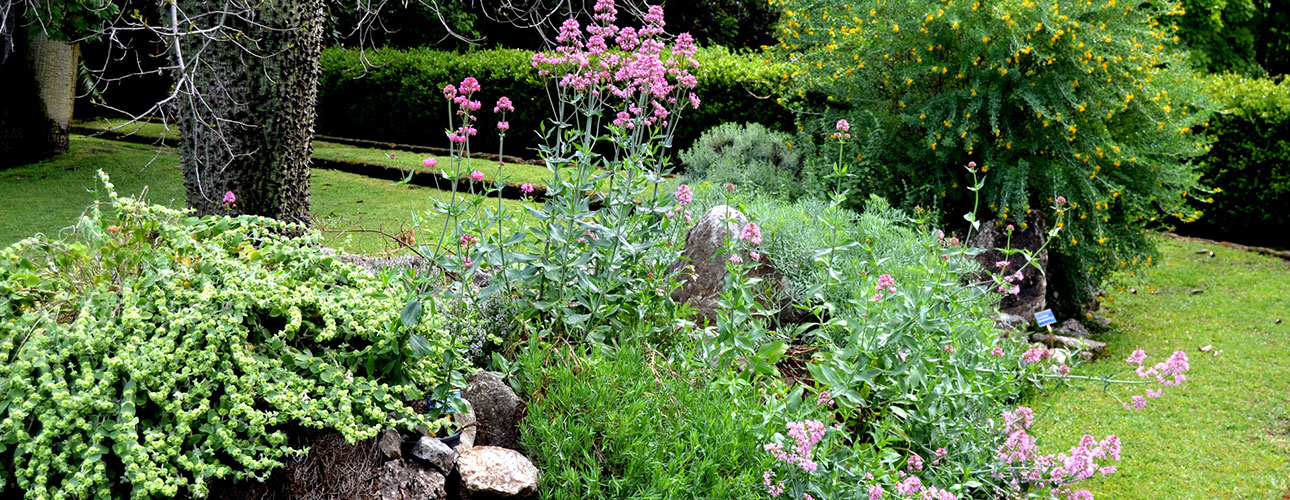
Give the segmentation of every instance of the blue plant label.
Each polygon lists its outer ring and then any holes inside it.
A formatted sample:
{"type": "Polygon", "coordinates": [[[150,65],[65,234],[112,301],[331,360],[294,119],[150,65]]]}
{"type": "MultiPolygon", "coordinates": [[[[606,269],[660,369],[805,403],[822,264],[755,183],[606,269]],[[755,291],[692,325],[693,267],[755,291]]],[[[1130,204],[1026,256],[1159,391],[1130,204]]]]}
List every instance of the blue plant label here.
{"type": "Polygon", "coordinates": [[[1047,310],[1039,311],[1034,315],[1039,327],[1042,327],[1056,323],[1055,314],[1049,309],[1047,310]]]}

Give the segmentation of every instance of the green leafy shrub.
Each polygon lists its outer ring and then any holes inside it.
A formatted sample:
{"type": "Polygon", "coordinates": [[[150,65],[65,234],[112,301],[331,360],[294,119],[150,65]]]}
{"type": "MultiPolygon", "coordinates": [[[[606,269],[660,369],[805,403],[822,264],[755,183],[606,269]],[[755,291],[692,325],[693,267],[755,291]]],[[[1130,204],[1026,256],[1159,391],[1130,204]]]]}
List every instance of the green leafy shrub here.
{"type": "MultiPolygon", "coordinates": [[[[551,116],[549,79],[541,78],[531,64],[533,52],[509,49],[498,49],[459,53],[422,49],[368,51],[361,55],[358,50],[328,49],[323,52],[317,127],[319,134],[414,144],[442,145],[450,111],[442,99],[441,89],[467,75],[476,77],[493,97],[507,96],[516,103],[516,111],[507,114],[511,130],[506,141],[506,152],[524,157],[536,157],[540,128],[551,116]],[[364,73],[362,57],[366,57],[369,67],[364,73]]],[[[678,125],[672,146],[683,150],[696,140],[702,131],[726,121],[758,122],[777,130],[791,130],[794,115],[775,101],[781,69],[759,57],[736,55],[723,48],[704,48],[696,55],[701,65],[693,71],[699,82],[697,93],[703,104],[678,125]]],[[[499,149],[496,134],[481,133],[472,139],[473,150],[494,153],[499,149]]],[[[490,131],[493,124],[488,110],[483,111],[481,131],[490,131]]]]}
{"type": "Polygon", "coordinates": [[[724,387],[711,373],[686,362],[684,356],[673,358],[636,342],[628,342],[619,348],[534,346],[520,355],[520,380],[527,397],[527,413],[520,431],[525,448],[543,472],[541,497],[555,499],[692,498],[748,498],[762,480],[761,473],[770,460],[760,451],[760,409],[755,388],[746,384],[724,387]]]}
{"type": "Polygon", "coordinates": [[[294,239],[281,235],[300,228],[257,217],[189,217],[183,212],[116,196],[109,183],[110,211],[101,215],[95,205],[65,241],[31,237],[0,252],[0,452],[0,493],[29,498],[171,498],[181,495],[205,496],[207,478],[264,478],[297,451],[286,445],[290,427],[331,428],[352,441],[372,437],[389,425],[432,425],[402,402],[420,394],[412,380],[425,386],[444,379],[429,360],[457,347],[429,321],[409,330],[400,315],[400,287],[319,253],[316,236],[294,239]],[[415,332],[425,358],[414,359],[409,337],[415,332]]]}
{"type": "Polygon", "coordinates": [[[1290,215],[1284,208],[1290,205],[1290,80],[1251,79],[1233,75],[1210,78],[1209,90],[1224,111],[1214,116],[1205,131],[1214,138],[1214,146],[1200,161],[1202,180],[1216,189],[1199,220],[1185,225],[1181,229],[1220,238],[1280,246],[1290,246],[1290,215]]]}
{"type": "Polygon", "coordinates": [[[1283,0],[1181,0],[1185,13],[1177,19],[1178,35],[1183,43],[1189,47],[1192,62],[1197,68],[1213,72],[1235,72],[1249,76],[1276,75],[1285,74],[1290,67],[1290,31],[1285,27],[1290,20],[1290,11],[1283,0]]]}
{"type": "Polygon", "coordinates": [[[974,161],[987,176],[981,194],[993,217],[977,214],[977,219],[1021,219],[1032,210],[1047,210],[1058,195],[1071,200],[1072,218],[1051,266],[1060,306],[1073,310],[1088,302],[1093,285],[1113,271],[1153,252],[1143,226],[1168,215],[1195,216],[1186,196],[1198,189],[1197,175],[1188,161],[1207,150],[1204,137],[1195,133],[1207,114],[1199,78],[1188,71],[1169,25],[1181,10],[1176,2],[964,2],[909,0],[897,2],[800,2],[788,0],[779,49],[795,68],[796,107],[823,113],[831,119],[814,123],[816,138],[833,132],[833,119],[850,119],[858,155],[877,193],[907,208],[917,204],[951,214],[971,212],[975,193],[964,165],[974,161]]]}
{"type": "Polygon", "coordinates": [[[777,194],[786,199],[793,199],[801,194],[801,185],[797,180],[801,173],[801,157],[798,152],[788,147],[790,135],[772,131],[757,123],[742,124],[727,122],[705,131],[689,150],[683,151],[680,155],[687,177],[696,181],[707,181],[717,184],[731,183],[750,186],[777,194]]]}

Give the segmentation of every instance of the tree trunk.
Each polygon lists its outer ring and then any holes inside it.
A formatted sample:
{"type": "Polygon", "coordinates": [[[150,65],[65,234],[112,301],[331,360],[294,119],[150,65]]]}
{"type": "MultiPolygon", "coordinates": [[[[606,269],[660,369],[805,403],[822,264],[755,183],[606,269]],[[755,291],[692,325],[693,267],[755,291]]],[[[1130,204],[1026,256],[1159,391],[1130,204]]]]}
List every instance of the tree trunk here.
{"type": "MultiPolygon", "coordinates": [[[[241,13],[224,17],[226,39],[181,35],[177,52],[171,54],[190,80],[190,87],[179,78],[181,92],[176,111],[181,137],[181,152],[188,205],[200,213],[254,214],[302,224],[309,223],[309,179],[323,24],[323,0],[178,0],[179,12],[211,19],[223,10],[241,13]],[[232,192],[237,199],[233,205],[223,203],[226,192],[232,192]]],[[[178,18],[181,34],[189,31],[188,23],[178,18]]]]}
{"type": "Polygon", "coordinates": [[[78,63],[78,47],[72,44],[51,40],[43,34],[29,33],[27,28],[11,22],[12,32],[0,34],[0,40],[11,43],[0,43],[0,90],[0,146],[0,168],[34,162],[67,152],[69,147],[69,133],[75,94],[78,63]]]}

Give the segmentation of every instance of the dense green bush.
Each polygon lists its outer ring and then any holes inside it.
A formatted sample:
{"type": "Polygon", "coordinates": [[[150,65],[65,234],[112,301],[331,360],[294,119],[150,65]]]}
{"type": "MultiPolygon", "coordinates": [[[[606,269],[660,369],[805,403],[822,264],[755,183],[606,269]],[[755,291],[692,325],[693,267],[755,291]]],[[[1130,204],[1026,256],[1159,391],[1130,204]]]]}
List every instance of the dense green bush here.
{"type": "Polygon", "coordinates": [[[732,183],[749,186],[774,193],[786,199],[793,199],[801,194],[802,186],[799,180],[803,161],[799,152],[787,146],[790,141],[788,134],[771,131],[756,123],[743,124],[727,122],[705,131],[691,147],[679,154],[687,177],[694,181],[707,181],[717,184],[732,183]]]}
{"type": "Polygon", "coordinates": [[[907,0],[895,2],[786,2],[780,51],[795,66],[796,106],[826,114],[830,119],[814,124],[817,138],[832,132],[834,119],[849,119],[859,156],[877,193],[903,206],[935,207],[954,218],[974,207],[971,176],[963,166],[972,161],[985,173],[980,219],[1020,219],[1032,209],[1050,211],[1057,196],[1070,200],[1071,218],[1062,240],[1055,245],[1052,279],[1062,306],[1072,311],[1089,301],[1093,286],[1112,271],[1153,252],[1143,226],[1168,215],[1195,216],[1186,196],[1198,189],[1197,176],[1188,160],[1206,151],[1205,138],[1195,132],[1207,113],[1199,78],[1187,70],[1169,24],[1182,10],[1174,2],[1091,2],[1064,0],[1052,3],[907,0]]]}
{"type": "Polygon", "coordinates": [[[1290,59],[1290,30],[1286,27],[1290,19],[1290,5],[1284,0],[1181,0],[1185,13],[1177,19],[1178,35],[1183,43],[1188,46],[1193,64],[1198,68],[1214,72],[1232,71],[1251,76],[1258,76],[1268,72],[1274,75],[1286,73],[1290,59]]]}
{"type": "Polygon", "coordinates": [[[112,195],[107,214],[94,207],[66,239],[28,238],[0,252],[0,458],[0,495],[31,498],[168,498],[205,495],[208,478],[264,478],[297,451],[286,445],[290,427],[335,428],[351,441],[372,437],[391,424],[408,427],[431,424],[402,403],[420,394],[411,380],[427,385],[443,379],[431,361],[456,346],[428,321],[409,330],[400,314],[402,289],[319,253],[316,237],[292,239],[281,234],[298,229],[264,218],[188,217],[186,213],[112,195]],[[432,356],[412,359],[414,331],[420,353],[432,356]]]}
{"type": "MultiPolygon", "coordinates": [[[[443,131],[447,129],[448,105],[440,91],[445,85],[458,83],[464,76],[474,76],[492,97],[509,96],[517,111],[507,114],[510,127],[506,144],[506,153],[528,158],[535,157],[539,127],[551,116],[549,79],[540,78],[531,64],[533,52],[503,49],[456,53],[424,49],[368,51],[361,55],[357,50],[329,49],[323,52],[317,127],[319,134],[445,147],[443,131]],[[364,72],[362,56],[370,66],[364,72]]],[[[700,49],[697,58],[702,65],[693,72],[699,81],[697,93],[704,104],[686,115],[675,134],[673,148],[686,149],[704,130],[727,121],[757,122],[777,130],[791,130],[794,115],[774,101],[780,69],[758,57],[735,55],[722,48],[700,49]]],[[[474,151],[496,153],[499,144],[492,128],[491,100],[481,112],[480,134],[471,140],[474,151]]]]}
{"type": "Polygon", "coordinates": [[[1214,138],[1214,146],[1201,160],[1202,181],[1216,189],[1212,196],[1212,204],[1203,207],[1204,215],[1197,221],[1185,225],[1180,229],[1224,239],[1280,246],[1290,246],[1290,187],[1290,80],[1251,79],[1230,75],[1210,78],[1209,89],[1224,111],[1213,117],[1205,131],[1214,138]]]}

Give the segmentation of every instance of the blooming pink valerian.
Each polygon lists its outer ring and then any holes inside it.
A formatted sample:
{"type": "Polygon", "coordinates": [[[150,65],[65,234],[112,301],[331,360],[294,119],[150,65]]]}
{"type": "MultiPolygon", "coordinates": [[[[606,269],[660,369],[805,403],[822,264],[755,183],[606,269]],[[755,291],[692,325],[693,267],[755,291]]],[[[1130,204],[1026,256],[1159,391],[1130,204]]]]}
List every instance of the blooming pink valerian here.
{"type": "Polygon", "coordinates": [[[433,157],[428,157],[423,160],[423,166],[427,168],[434,168],[437,164],[437,159],[433,157]]]}
{"type": "Polygon", "coordinates": [[[1063,196],[1058,196],[1056,199],[1056,204],[1059,205],[1064,205],[1067,201],[1065,197],[1063,196]]]}
{"type": "Polygon", "coordinates": [[[877,279],[876,289],[880,290],[886,288],[890,288],[894,286],[894,278],[889,274],[884,273],[877,279]]]}
{"type": "Polygon", "coordinates": [[[1004,354],[1002,347],[996,346],[991,350],[991,354],[996,357],[1002,357],[1004,354]]]}
{"type": "Polygon", "coordinates": [[[505,121],[500,121],[497,123],[497,127],[500,132],[505,133],[509,128],[509,122],[505,121]]]}
{"type": "Polygon", "coordinates": [[[761,257],[760,253],[755,251],[751,251],[749,254],[750,258],[754,261],[760,261],[761,257]]]}
{"type": "Polygon", "coordinates": [[[817,396],[817,406],[833,406],[835,404],[828,391],[821,391],[817,396]]]}
{"type": "Polygon", "coordinates": [[[768,469],[763,472],[764,483],[768,493],[773,499],[784,492],[783,482],[776,483],[774,480],[775,474],[774,470],[768,469]]]}
{"type": "Polygon", "coordinates": [[[730,256],[729,261],[732,263],[736,264],[740,264],[743,262],[741,257],[737,254],[734,254],[730,256]]]}
{"type": "Polygon", "coordinates": [[[1131,364],[1136,364],[1141,365],[1144,360],[1146,359],[1146,355],[1145,351],[1141,349],[1136,349],[1138,350],[1133,351],[1130,356],[1126,359],[1126,363],[1131,364]]]}
{"type": "Polygon", "coordinates": [[[881,500],[885,494],[885,491],[882,485],[877,483],[874,483],[869,486],[867,491],[868,493],[869,500],[881,500]]]}
{"type": "Polygon", "coordinates": [[[448,84],[443,89],[443,94],[446,99],[452,100],[456,97],[458,92],[455,86],[448,84]]]}
{"type": "Polygon", "coordinates": [[[526,195],[529,195],[533,193],[534,189],[533,185],[530,183],[523,183],[520,187],[521,192],[526,195]]]}
{"type": "Polygon", "coordinates": [[[1044,349],[1030,348],[1021,356],[1025,364],[1030,364],[1037,363],[1051,356],[1051,352],[1044,349]]]}
{"type": "Polygon", "coordinates": [[[918,455],[914,454],[909,456],[907,460],[907,464],[908,470],[912,471],[923,470],[923,462],[922,458],[918,455]]]}
{"type": "Polygon", "coordinates": [[[508,97],[502,96],[504,97],[499,98],[494,108],[494,113],[498,113],[503,111],[512,112],[514,111],[513,103],[508,97]]]}
{"type": "Polygon", "coordinates": [[[841,119],[836,122],[835,127],[837,131],[842,132],[846,132],[850,130],[850,126],[849,122],[845,119],[841,119]]]}
{"type": "Polygon", "coordinates": [[[484,176],[483,172],[477,170],[472,172],[470,176],[473,181],[479,181],[483,180],[484,176]]]}
{"type": "Polygon", "coordinates": [[[228,204],[232,204],[236,202],[237,198],[232,191],[227,191],[223,197],[223,203],[228,204]]]}
{"type": "Polygon", "coordinates": [[[692,189],[686,184],[682,184],[675,190],[674,197],[678,204],[683,207],[689,205],[692,201],[692,189]]]}
{"type": "Polygon", "coordinates": [[[919,477],[911,475],[896,483],[896,493],[902,495],[912,495],[917,494],[923,490],[923,486],[919,477]]]}
{"type": "Polygon", "coordinates": [[[740,239],[749,243],[754,246],[759,246],[762,241],[762,234],[759,227],[755,223],[749,222],[743,229],[740,239]]]}

